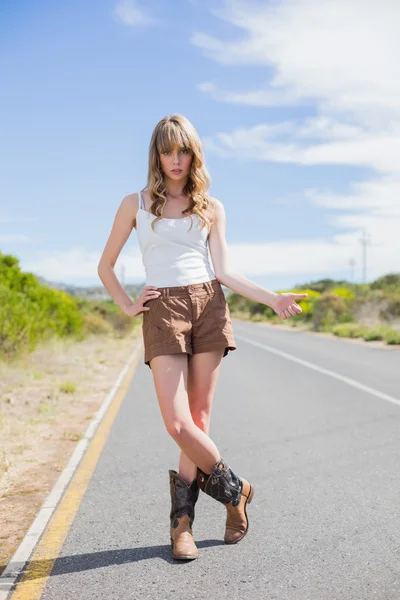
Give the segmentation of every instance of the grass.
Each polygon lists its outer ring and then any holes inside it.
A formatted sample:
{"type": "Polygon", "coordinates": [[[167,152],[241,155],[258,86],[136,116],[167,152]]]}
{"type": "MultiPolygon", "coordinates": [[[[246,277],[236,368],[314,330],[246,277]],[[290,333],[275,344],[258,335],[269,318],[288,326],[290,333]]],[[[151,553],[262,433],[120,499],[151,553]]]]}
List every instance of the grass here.
{"type": "Polygon", "coordinates": [[[63,393],[68,394],[73,394],[76,392],[77,386],[73,382],[69,381],[65,381],[59,386],[59,390],[63,393]]]}
{"type": "Polygon", "coordinates": [[[31,449],[31,446],[28,446],[23,444],[19,444],[15,449],[15,453],[21,455],[25,452],[25,450],[31,449]]]}
{"type": "Polygon", "coordinates": [[[1,497],[6,498],[12,496],[18,496],[16,495],[22,496],[29,495],[29,494],[41,492],[42,491],[38,488],[32,488],[32,489],[12,490],[2,495],[4,496],[1,497]]]}
{"type": "Polygon", "coordinates": [[[390,330],[385,336],[385,340],[387,344],[391,345],[395,345],[399,344],[400,346],[400,332],[394,331],[396,330],[390,330]]]}
{"type": "Polygon", "coordinates": [[[10,463],[7,457],[7,453],[3,450],[2,452],[1,450],[0,463],[0,473],[4,473],[8,471],[10,466],[10,463]]]}
{"type": "Polygon", "coordinates": [[[368,329],[358,323],[343,323],[332,326],[330,330],[333,334],[339,337],[356,338],[362,338],[367,331],[368,329]]]}
{"type": "MultiPolygon", "coordinates": [[[[320,329],[326,332],[330,332],[339,337],[346,338],[361,338],[366,341],[381,341],[391,345],[400,345],[400,332],[386,325],[372,327],[368,327],[357,322],[346,322],[344,323],[337,323],[333,325],[327,325],[320,329]]],[[[267,318],[262,313],[257,313],[253,315],[249,313],[232,311],[231,313],[234,318],[245,320],[249,320],[253,322],[267,322],[273,325],[278,322],[293,327],[302,327],[306,329],[310,329],[310,323],[306,323],[300,319],[296,320],[296,317],[286,320],[279,320],[267,318]]]]}
{"type": "Polygon", "coordinates": [[[82,433],[68,432],[64,432],[63,437],[63,439],[71,441],[79,441],[81,438],[82,440],[83,435],[82,433]]]}
{"type": "Polygon", "coordinates": [[[53,399],[49,399],[51,400],[41,400],[37,408],[37,413],[39,414],[43,414],[50,415],[56,403],[53,399]]]}

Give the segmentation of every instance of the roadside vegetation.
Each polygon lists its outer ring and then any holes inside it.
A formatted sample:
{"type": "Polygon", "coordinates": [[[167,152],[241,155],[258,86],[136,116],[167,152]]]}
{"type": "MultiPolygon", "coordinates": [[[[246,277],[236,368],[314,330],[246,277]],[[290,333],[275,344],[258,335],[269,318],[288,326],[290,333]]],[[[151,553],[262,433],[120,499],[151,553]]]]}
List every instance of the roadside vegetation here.
{"type": "Polygon", "coordinates": [[[326,279],[300,285],[290,290],[280,290],[280,292],[308,292],[308,298],[299,302],[303,312],[290,319],[282,320],[270,307],[243,297],[235,293],[229,294],[227,298],[232,317],[255,321],[264,321],[274,324],[280,323],[293,327],[299,327],[318,332],[330,332],[339,337],[361,338],[368,342],[379,340],[387,344],[394,345],[400,344],[400,272],[386,275],[369,284],[353,284],[343,281],[337,281],[326,279]]]}
{"type": "Polygon", "coordinates": [[[88,288],[75,288],[76,294],[66,292],[47,285],[32,274],[21,271],[18,259],[13,256],[0,253],[0,524],[0,574],[12,556],[60,474],[67,464],[76,445],[85,433],[89,424],[140,342],[141,316],[127,317],[107,294],[100,299],[83,297],[88,288]]]}
{"type": "MultiPolygon", "coordinates": [[[[136,327],[141,323],[141,317],[129,317],[122,312],[112,299],[96,300],[75,296],[54,288],[41,284],[34,274],[22,272],[17,257],[0,253],[0,360],[8,362],[25,356],[35,350],[38,345],[58,339],[74,342],[82,341],[93,335],[109,336],[116,338],[131,336],[136,327]]],[[[367,341],[379,340],[392,345],[400,345],[400,272],[383,276],[369,284],[355,284],[327,279],[296,285],[294,289],[279,291],[308,292],[308,298],[299,302],[303,312],[295,317],[284,321],[269,307],[231,292],[227,297],[231,313],[234,318],[285,324],[291,327],[299,327],[318,332],[330,332],[339,337],[361,338],[367,341]]]]}
{"type": "Polygon", "coordinates": [[[99,301],[76,297],[54,288],[41,284],[33,274],[23,272],[16,257],[0,253],[0,360],[9,361],[30,353],[41,343],[60,338],[78,342],[92,335],[100,334],[115,337],[128,337],[141,321],[141,317],[127,317],[111,299],[99,301]]]}

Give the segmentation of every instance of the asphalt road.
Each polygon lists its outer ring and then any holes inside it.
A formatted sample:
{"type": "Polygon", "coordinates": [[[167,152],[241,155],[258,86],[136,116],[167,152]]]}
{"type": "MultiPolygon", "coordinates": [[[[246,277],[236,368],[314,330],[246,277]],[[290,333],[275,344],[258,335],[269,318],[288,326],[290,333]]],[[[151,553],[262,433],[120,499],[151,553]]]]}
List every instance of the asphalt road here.
{"type": "Polygon", "coordinates": [[[164,430],[150,371],[141,361],[120,410],[62,550],[42,595],[46,600],[127,599],[154,600],[220,599],[289,600],[398,600],[400,596],[400,440],[400,350],[383,349],[333,338],[235,321],[237,350],[224,358],[216,390],[210,435],[233,470],[251,481],[256,491],[248,511],[250,527],[246,538],[236,545],[224,545],[225,507],[200,492],[193,531],[199,551],[199,559],[181,563],[170,558],[168,468],[176,469],[180,449],[164,430]]]}

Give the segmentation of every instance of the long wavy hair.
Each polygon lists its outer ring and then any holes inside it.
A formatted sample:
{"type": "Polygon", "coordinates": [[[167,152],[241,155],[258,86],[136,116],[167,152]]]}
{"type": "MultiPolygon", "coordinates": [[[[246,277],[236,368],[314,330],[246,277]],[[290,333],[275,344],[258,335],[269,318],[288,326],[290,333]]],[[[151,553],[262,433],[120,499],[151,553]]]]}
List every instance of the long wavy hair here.
{"type": "MultiPolygon", "coordinates": [[[[172,114],[161,119],[157,124],[152,135],[149,147],[149,155],[147,185],[146,191],[152,201],[150,212],[157,217],[151,224],[154,231],[155,223],[163,218],[163,211],[167,200],[165,182],[160,160],[160,154],[167,151],[171,151],[175,144],[189,150],[192,156],[191,168],[183,192],[189,199],[189,207],[181,214],[188,216],[197,214],[202,222],[201,229],[212,224],[206,212],[211,208],[210,196],[207,191],[210,185],[210,177],[205,166],[204,157],[201,141],[192,123],[185,116],[178,114],[172,114]]],[[[191,218],[191,227],[193,222],[191,218]]]]}

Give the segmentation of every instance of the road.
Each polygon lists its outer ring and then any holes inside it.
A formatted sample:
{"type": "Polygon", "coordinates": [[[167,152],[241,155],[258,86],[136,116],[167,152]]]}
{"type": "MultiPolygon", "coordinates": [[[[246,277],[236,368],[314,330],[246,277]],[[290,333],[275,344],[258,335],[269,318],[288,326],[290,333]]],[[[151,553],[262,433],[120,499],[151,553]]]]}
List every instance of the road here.
{"type": "Polygon", "coordinates": [[[65,542],[41,596],[47,600],[128,599],[153,600],[222,599],[289,600],[398,600],[400,596],[400,440],[400,349],[379,348],[334,338],[234,321],[237,350],[224,357],[215,395],[210,435],[233,470],[251,481],[256,491],[248,512],[250,526],[248,534],[238,545],[224,545],[225,508],[201,492],[193,529],[199,552],[198,560],[181,563],[170,558],[168,468],[177,469],[178,447],[165,431],[160,414],[149,368],[140,361],[65,542]]]}

